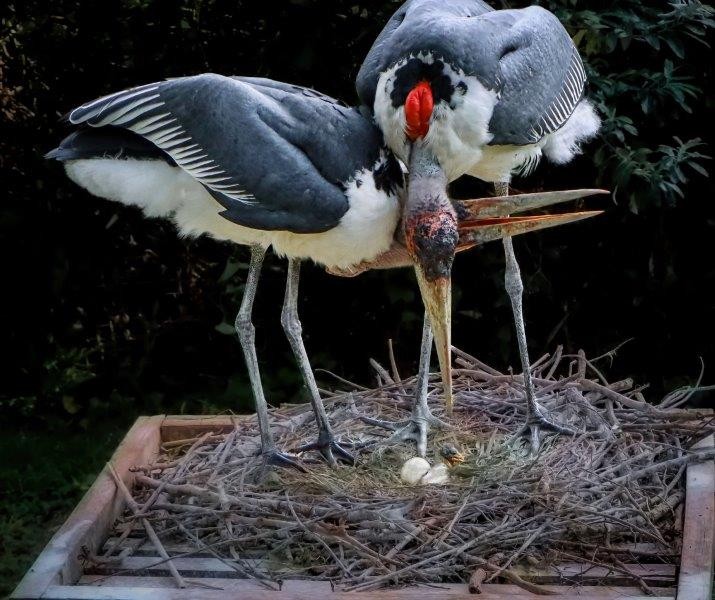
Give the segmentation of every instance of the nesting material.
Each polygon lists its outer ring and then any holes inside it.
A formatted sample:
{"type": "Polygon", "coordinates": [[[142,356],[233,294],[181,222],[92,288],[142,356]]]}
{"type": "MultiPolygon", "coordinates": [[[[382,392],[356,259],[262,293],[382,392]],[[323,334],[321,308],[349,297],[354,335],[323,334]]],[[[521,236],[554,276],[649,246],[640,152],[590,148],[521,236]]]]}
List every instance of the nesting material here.
{"type": "MultiPolygon", "coordinates": [[[[478,569],[484,582],[507,581],[532,591],[544,591],[529,579],[531,570],[564,563],[588,565],[618,573],[647,592],[659,584],[632,567],[655,562],[667,570],[678,561],[686,464],[714,457],[713,449],[691,451],[693,445],[715,431],[712,416],[679,409],[695,392],[690,387],[674,391],[661,401],[649,403],[629,379],[608,384],[597,361],[588,361],[583,354],[567,356],[560,351],[543,357],[531,368],[540,404],[580,434],[547,437],[538,456],[530,456],[528,443],[515,435],[525,420],[523,377],[502,373],[461,352],[455,351],[455,406],[450,429],[431,431],[427,461],[414,459],[414,445],[387,445],[391,432],[363,419],[407,420],[416,383],[415,378],[403,379],[377,365],[378,385],[374,390],[355,386],[345,392],[325,392],[327,410],[338,438],[354,445],[358,465],[331,469],[311,455],[303,456],[308,473],[284,469],[265,471],[257,451],[259,442],[256,418],[236,418],[234,432],[166,443],[156,464],[136,466],[135,504],[116,526],[100,557],[89,557],[88,565],[118,561],[117,574],[125,573],[118,558],[148,548],[136,510],[150,523],[170,556],[207,555],[219,559],[238,573],[276,589],[278,580],[305,578],[329,580],[342,590],[365,590],[394,585],[468,582],[478,569]],[[447,478],[438,485],[410,485],[403,480],[405,460],[428,470],[419,477],[422,484],[434,465],[442,464],[447,478]],[[464,462],[449,468],[440,460],[439,450],[450,443],[464,454],[464,462]]],[[[315,439],[316,431],[308,404],[273,410],[270,421],[280,449],[288,450],[315,439]]],[[[438,375],[431,378],[429,404],[434,415],[444,419],[438,375]]]]}

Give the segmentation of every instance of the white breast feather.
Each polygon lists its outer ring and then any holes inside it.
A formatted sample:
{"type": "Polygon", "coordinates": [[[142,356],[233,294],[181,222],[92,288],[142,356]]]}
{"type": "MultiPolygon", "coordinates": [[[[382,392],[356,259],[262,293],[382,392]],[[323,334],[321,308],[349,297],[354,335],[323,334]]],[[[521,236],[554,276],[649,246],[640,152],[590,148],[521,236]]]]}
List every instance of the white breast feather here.
{"type": "MultiPolygon", "coordinates": [[[[481,159],[483,147],[494,137],[488,132],[488,125],[497,101],[497,91],[488,90],[473,76],[469,76],[452,66],[445,63],[444,71],[455,87],[462,81],[468,86],[465,93],[455,92],[452,99],[453,109],[442,100],[435,105],[428,132],[425,140],[443,167],[450,181],[462,175],[481,159]]],[[[394,88],[396,72],[409,59],[405,58],[381,74],[378,81],[374,106],[375,121],[384,133],[387,144],[403,162],[408,162],[409,143],[405,133],[406,125],[404,106],[394,107],[390,96],[394,88]]],[[[432,54],[420,54],[416,56],[428,65],[433,61],[432,54]]]]}
{"type": "Polygon", "coordinates": [[[67,174],[71,179],[94,195],[140,208],[149,217],[161,217],[173,220],[181,235],[195,237],[203,234],[244,245],[259,244],[265,247],[272,246],[277,253],[290,257],[310,259],[325,266],[344,269],[375,257],[390,248],[399,217],[399,197],[376,189],[372,171],[365,169],[348,183],[346,192],[350,206],[338,225],[327,232],[312,234],[299,234],[283,231],[265,231],[248,228],[230,222],[219,215],[223,208],[200,184],[183,170],[158,160],[147,160],[102,158],[70,161],[65,163],[67,174]]]}
{"type": "Polygon", "coordinates": [[[355,175],[347,185],[346,194],[349,201],[349,208],[335,228],[320,234],[295,234],[288,232],[273,232],[273,248],[277,253],[289,256],[309,257],[322,264],[339,268],[346,268],[366,260],[372,260],[391,246],[399,219],[400,205],[398,196],[378,190],[371,170],[364,169],[355,175]]]}
{"type": "MultiPolygon", "coordinates": [[[[453,108],[442,102],[435,105],[426,141],[443,167],[450,181],[466,174],[491,182],[509,181],[512,175],[528,176],[536,167],[543,155],[556,164],[567,163],[580,153],[581,144],[594,136],[600,127],[600,120],[591,104],[583,99],[561,128],[532,144],[521,146],[488,146],[493,136],[488,130],[490,120],[498,99],[496,91],[488,90],[473,76],[469,76],[449,65],[445,65],[445,72],[455,86],[462,80],[467,86],[466,94],[453,94],[453,108]]],[[[375,121],[384,133],[387,144],[400,159],[407,164],[410,145],[405,133],[406,125],[404,106],[393,107],[390,96],[394,88],[396,72],[409,59],[405,58],[381,74],[378,81],[374,106],[375,121]]],[[[418,58],[430,65],[434,60],[431,54],[418,54],[418,58]]]]}
{"type": "Polygon", "coordinates": [[[599,129],[601,121],[592,105],[586,100],[581,100],[565,124],[558,130],[546,137],[542,150],[549,160],[557,164],[563,164],[568,162],[581,152],[581,144],[595,136],[599,129]]]}

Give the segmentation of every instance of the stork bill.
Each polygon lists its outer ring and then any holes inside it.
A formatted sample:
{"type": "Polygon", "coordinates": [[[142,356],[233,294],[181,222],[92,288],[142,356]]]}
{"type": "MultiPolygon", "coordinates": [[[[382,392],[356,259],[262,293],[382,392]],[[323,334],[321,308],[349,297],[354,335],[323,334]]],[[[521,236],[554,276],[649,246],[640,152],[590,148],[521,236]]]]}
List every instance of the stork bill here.
{"type": "Polygon", "coordinates": [[[458,251],[462,251],[479,244],[578,221],[602,214],[604,211],[579,211],[557,214],[514,216],[523,213],[590,196],[608,194],[608,190],[596,189],[576,189],[559,191],[520,194],[465,200],[457,203],[460,239],[458,251]]]}
{"type": "MultiPolygon", "coordinates": [[[[440,367],[447,413],[451,415],[453,408],[452,378],[450,354],[451,342],[451,264],[454,254],[487,242],[582,220],[599,215],[604,211],[582,211],[552,215],[518,215],[522,213],[597,194],[607,194],[607,190],[589,189],[558,191],[474,199],[456,203],[456,210],[435,199],[435,189],[419,192],[428,199],[414,200],[423,208],[414,210],[409,208],[410,196],[405,216],[405,231],[408,252],[414,261],[416,276],[424,304],[433,332],[440,367]],[[455,246],[451,246],[454,226],[458,237],[455,246]],[[456,223],[452,221],[453,213],[458,215],[456,223]],[[432,213],[424,208],[425,203],[431,207],[432,213]]],[[[418,186],[426,187],[424,182],[418,182],[418,186]]]]}

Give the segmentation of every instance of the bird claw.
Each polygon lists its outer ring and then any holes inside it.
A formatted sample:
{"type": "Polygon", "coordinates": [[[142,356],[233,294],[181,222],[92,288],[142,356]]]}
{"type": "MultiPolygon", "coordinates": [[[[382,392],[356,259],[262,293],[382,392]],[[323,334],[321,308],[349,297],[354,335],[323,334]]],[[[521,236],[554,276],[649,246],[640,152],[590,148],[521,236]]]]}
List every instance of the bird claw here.
{"type": "Polygon", "coordinates": [[[301,462],[295,458],[287,454],[280,452],[275,449],[271,449],[263,453],[264,465],[266,467],[270,467],[275,466],[280,467],[293,468],[303,472],[307,472],[307,470],[301,462]]]}
{"type": "Polygon", "coordinates": [[[524,424],[514,435],[514,439],[522,436],[525,432],[529,431],[530,446],[532,455],[538,454],[541,446],[541,429],[548,430],[556,433],[574,436],[582,432],[562,424],[557,423],[549,416],[547,416],[545,409],[537,405],[535,409],[524,424]]]}
{"type": "Polygon", "coordinates": [[[422,457],[426,456],[427,444],[427,437],[429,430],[429,423],[424,419],[412,419],[405,426],[398,430],[386,440],[385,444],[392,445],[407,441],[414,441],[417,447],[417,454],[422,457]]]}
{"type": "Polygon", "coordinates": [[[409,420],[401,421],[394,422],[370,417],[363,415],[357,415],[366,424],[385,429],[395,432],[401,429],[407,425],[410,421],[409,420]]]}
{"type": "Polygon", "coordinates": [[[387,445],[395,445],[403,442],[414,441],[417,447],[418,455],[424,457],[427,449],[427,436],[429,432],[430,426],[440,429],[449,429],[449,424],[434,416],[429,409],[415,408],[411,417],[409,420],[398,422],[393,422],[370,418],[361,416],[361,419],[369,424],[386,429],[394,433],[386,440],[383,443],[387,445]]]}
{"type": "Polygon", "coordinates": [[[337,466],[339,460],[349,465],[355,465],[355,457],[344,448],[339,442],[335,440],[331,432],[327,430],[320,430],[318,439],[314,442],[303,445],[297,448],[296,452],[301,453],[313,450],[317,450],[325,460],[331,467],[337,466]]]}

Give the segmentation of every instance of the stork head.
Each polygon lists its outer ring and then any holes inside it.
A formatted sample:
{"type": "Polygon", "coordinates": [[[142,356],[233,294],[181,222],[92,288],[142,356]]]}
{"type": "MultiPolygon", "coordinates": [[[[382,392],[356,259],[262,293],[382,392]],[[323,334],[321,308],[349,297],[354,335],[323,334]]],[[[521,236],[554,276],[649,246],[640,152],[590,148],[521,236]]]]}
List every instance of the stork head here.
{"type": "Polygon", "coordinates": [[[407,197],[403,223],[406,246],[415,266],[416,275],[425,308],[433,331],[441,372],[448,412],[452,409],[452,391],[450,349],[451,345],[451,268],[459,239],[456,214],[447,194],[447,178],[437,160],[421,141],[417,140],[412,146],[410,159],[407,197]]]}

